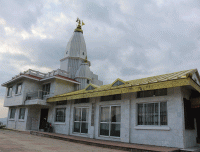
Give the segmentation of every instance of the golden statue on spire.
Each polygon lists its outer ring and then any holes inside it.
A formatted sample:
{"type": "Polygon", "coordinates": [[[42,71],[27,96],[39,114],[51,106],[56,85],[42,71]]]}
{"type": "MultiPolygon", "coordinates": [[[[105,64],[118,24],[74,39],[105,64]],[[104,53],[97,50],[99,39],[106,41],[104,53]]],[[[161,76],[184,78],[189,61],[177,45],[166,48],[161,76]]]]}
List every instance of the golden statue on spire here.
{"type": "Polygon", "coordinates": [[[77,32],[75,31],[80,32],[84,33],[82,32],[84,31],[80,28],[84,25],[86,24],[84,23],[82,19],[82,24],[81,21],[78,17],[76,21],[78,23],[77,28],[73,31],[77,32]]]}

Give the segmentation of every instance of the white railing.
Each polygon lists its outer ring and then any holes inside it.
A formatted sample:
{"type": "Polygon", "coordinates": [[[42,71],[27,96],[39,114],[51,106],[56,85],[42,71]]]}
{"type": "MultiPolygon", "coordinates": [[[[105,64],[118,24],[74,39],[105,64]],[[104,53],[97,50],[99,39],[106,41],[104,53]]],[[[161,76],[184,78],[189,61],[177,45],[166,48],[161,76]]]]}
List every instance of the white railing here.
{"type": "Polygon", "coordinates": [[[63,70],[59,69],[51,71],[52,72],[44,73],[30,69],[28,70],[23,72],[18,75],[17,75],[14,77],[11,78],[14,79],[22,75],[28,74],[29,75],[36,76],[42,78],[47,78],[57,75],[66,76],[64,77],[69,77],[69,72],[67,72],[63,70]]]}
{"type": "Polygon", "coordinates": [[[26,100],[40,99],[42,99],[48,96],[49,94],[49,92],[40,90],[36,91],[27,93],[26,98],[26,100]]]}

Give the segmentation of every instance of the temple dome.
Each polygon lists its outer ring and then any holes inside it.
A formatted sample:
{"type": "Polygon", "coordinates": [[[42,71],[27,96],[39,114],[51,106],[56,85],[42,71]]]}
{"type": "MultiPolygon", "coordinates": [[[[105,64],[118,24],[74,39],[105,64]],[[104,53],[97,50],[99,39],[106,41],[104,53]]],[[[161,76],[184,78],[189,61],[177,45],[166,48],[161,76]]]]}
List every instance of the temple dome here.
{"type": "Polygon", "coordinates": [[[82,32],[75,31],[69,41],[67,45],[67,47],[65,53],[65,57],[78,57],[84,59],[86,58],[87,54],[86,46],[84,38],[82,32]]]}
{"type": "Polygon", "coordinates": [[[78,70],[77,71],[75,75],[75,78],[83,78],[92,79],[91,71],[90,71],[89,67],[89,63],[82,63],[78,70]]]}

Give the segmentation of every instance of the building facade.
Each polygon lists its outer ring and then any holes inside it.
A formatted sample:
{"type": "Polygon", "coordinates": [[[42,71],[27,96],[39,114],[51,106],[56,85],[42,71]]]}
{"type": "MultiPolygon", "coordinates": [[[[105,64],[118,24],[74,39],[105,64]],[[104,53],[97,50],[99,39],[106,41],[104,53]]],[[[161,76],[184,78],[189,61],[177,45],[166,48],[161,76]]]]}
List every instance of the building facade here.
{"type": "Polygon", "coordinates": [[[60,69],[47,73],[43,73],[36,71],[30,69],[14,77],[9,81],[3,84],[7,89],[4,106],[9,107],[7,128],[23,130],[32,130],[43,131],[45,122],[51,122],[55,133],[107,140],[131,143],[172,147],[185,148],[198,145],[200,134],[200,114],[199,110],[200,104],[199,100],[200,82],[198,71],[195,69],[183,71],[135,80],[125,81],[118,79],[111,84],[103,85],[102,81],[98,81],[98,76],[92,73],[89,68],[90,63],[87,59],[87,52],[80,21],[78,19],[78,25],[67,45],[64,58],[60,60],[60,69]]]}

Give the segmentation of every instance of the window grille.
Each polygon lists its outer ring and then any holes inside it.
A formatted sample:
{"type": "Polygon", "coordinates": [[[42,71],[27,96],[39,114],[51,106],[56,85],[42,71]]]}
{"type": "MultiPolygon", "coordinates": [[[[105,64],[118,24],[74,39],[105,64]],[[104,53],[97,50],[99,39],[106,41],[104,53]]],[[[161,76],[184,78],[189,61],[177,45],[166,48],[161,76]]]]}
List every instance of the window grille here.
{"type": "Polygon", "coordinates": [[[148,103],[138,104],[138,125],[167,125],[167,102],[160,102],[156,103],[148,103]]]}
{"type": "Polygon", "coordinates": [[[87,103],[89,103],[89,98],[82,98],[80,99],[75,99],[75,100],[74,104],[87,103]]]}
{"type": "Polygon", "coordinates": [[[156,96],[163,96],[167,95],[167,90],[165,87],[164,89],[150,90],[137,92],[137,98],[151,97],[156,96]]]}
{"type": "Polygon", "coordinates": [[[117,100],[121,100],[121,94],[119,94],[115,95],[103,96],[101,96],[101,101],[108,101],[117,100]]]}
{"type": "Polygon", "coordinates": [[[58,101],[57,100],[56,105],[66,105],[67,103],[67,101],[58,101]]]}
{"type": "Polygon", "coordinates": [[[56,108],[56,120],[54,121],[59,122],[65,122],[65,110],[67,109],[63,108],[56,108]]]}

